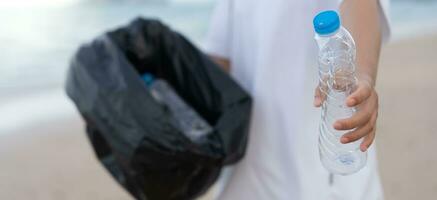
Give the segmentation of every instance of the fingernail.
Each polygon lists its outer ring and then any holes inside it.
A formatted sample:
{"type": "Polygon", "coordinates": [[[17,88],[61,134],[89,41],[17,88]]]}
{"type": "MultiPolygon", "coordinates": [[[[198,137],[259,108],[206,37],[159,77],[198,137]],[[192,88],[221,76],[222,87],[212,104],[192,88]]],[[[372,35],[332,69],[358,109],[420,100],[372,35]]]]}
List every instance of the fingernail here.
{"type": "Polygon", "coordinates": [[[341,123],[337,122],[335,123],[334,123],[333,127],[338,130],[342,128],[342,127],[341,123]]]}
{"type": "Polygon", "coordinates": [[[361,148],[360,148],[362,152],[366,152],[367,151],[367,147],[365,146],[361,146],[361,148]]]}
{"type": "Polygon", "coordinates": [[[349,107],[350,106],[351,107],[355,105],[356,104],[356,100],[354,99],[349,99],[347,103],[349,107]]]}
{"type": "Polygon", "coordinates": [[[349,142],[349,139],[345,137],[342,137],[340,140],[340,142],[344,144],[349,142]]]}

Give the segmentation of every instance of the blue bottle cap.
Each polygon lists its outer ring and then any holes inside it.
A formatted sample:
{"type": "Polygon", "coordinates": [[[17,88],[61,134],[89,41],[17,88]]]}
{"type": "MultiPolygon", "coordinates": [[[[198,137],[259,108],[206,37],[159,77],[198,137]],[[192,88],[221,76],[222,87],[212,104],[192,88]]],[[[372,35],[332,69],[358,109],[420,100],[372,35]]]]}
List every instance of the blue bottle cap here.
{"type": "Polygon", "coordinates": [[[339,16],[336,11],[330,10],[325,11],[321,12],[314,17],[313,22],[315,32],[321,35],[325,35],[330,34],[338,30],[340,26],[340,20],[339,16]]]}
{"type": "Polygon", "coordinates": [[[143,81],[145,82],[147,86],[150,86],[154,81],[154,76],[152,74],[148,73],[144,73],[142,76],[143,81]]]}

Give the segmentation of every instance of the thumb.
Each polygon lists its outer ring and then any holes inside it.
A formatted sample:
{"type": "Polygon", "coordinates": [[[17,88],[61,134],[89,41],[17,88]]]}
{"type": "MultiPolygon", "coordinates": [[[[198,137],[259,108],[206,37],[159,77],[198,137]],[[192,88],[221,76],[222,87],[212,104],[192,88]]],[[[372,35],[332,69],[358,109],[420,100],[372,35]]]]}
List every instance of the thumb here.
{"type": "Polygon", "coordinates": [[[347,105],[351,107],[354,106],[358,105],[365,101],[371,94],[372,90],[372,86],[367,82],[361,82],[358,84],[358,88],[348,97],[347,101],[347,105]]]}

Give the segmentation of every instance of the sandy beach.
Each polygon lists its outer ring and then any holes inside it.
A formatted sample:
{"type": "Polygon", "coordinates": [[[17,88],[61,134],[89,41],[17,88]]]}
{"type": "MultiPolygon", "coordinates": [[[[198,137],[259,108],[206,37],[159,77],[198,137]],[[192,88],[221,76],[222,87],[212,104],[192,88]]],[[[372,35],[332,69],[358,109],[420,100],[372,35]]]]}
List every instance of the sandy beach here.
{"type": "MultiPolygon", "coordinates": [[[[437,145],[437,137],[436,133],[437,115],[433,103],[437,102],[437,81],[435,77],[437,73],[437,35],[394,42],[384,48],[380,66],[378,82],[378,89],[380,96],[380,112],[377,145],[379,151],[380,171],[387,200],[409,200],[413,199],[428,200],[435,199],[437,195],[437,156],[434,152],[437,145]]],[[[0,134],[0,199],[17,200],[120,200],[132,199],[108,174],[96,159],[84,133],[81,119],[77,115],[69,118],[36,125],[32,127],[18,128],[11,133],[0,134]]]]}
{"type": "Polygon", "coordinates": [[[380,171],[387,200],[408,200],[415,199],[426,200],[437,199],[437,155],[435,151],[437,144],[437,112],[434,104],[437,100],[437,80],[435,76],[437,72],[437,35],[413,40],[406,40],[388,45],[382,52],[378,81],[378,88],[380,100],[380,112],[378,124],[378,138],[377,145],[379,152],[380,171]]]}

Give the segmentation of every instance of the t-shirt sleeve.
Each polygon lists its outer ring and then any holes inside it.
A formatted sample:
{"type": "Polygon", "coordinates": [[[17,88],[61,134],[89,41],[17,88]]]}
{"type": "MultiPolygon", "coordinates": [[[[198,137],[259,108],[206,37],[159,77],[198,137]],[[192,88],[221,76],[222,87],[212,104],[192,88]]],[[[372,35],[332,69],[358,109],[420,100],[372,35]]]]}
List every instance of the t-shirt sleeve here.
{"type": "Polygon", "coordinates": [[[211,55],[229,59],[230,51],[230,43],[231,37],[230,39],[231,31],[231,9],[230,0],[218,0],[212,14],[210,22],[208,31],[203,46],[206,53],[211,55]]]}
{"type": "MultiPolygon", "coordinates": [[[[389,12],[390,0],[378,0],[379,8],[378,7],[379,11],[380,15],[379,14],[382,31],[382,39],[383,43],[389,41],[391,35],[389,19],[389,12]]],[[[338,0],[340,3],[344,0],[338,0]]]]}

